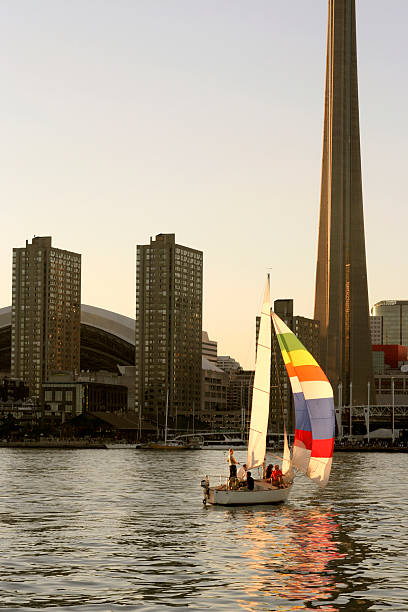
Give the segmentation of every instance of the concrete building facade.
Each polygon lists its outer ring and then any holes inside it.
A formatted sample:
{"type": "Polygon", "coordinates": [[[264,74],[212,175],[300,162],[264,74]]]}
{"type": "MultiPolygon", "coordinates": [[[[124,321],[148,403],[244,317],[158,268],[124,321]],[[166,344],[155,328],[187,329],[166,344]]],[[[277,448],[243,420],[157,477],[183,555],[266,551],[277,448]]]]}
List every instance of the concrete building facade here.
{"type": "Polygon", "coordinates": [[[382,341],[374,344],[398,344],[404,346],[408,346],[408,300],[385,300],[377,303],[373,306],[371,319],[375,318],[381,320],[382,336],[382,341]]]}
{"type": "Polygon", "coordinates": [[[160,234],[147,245],[137,245],[136,280],[136,347],[135,354],[136,376],[136,411],[141,418],[156,422],[162,426],[165,418],[166,400],[168,393],[169,413],[177,429],[177,416],[191,416],[194,409],[198,411],[201,401],[202,336],[202,300],[203,254],[197,250],[176,244],[174,234],[160,234]]]}
{"type": "Polygon", "coordinates": [[[230,378],[229,374],[217,367],[215,363],[203,356],[202,359],[202,392],[200,420],[208,425],[210,429],[224,428],[230,426],[231,422],[231,415],[227,401],[227,396],[230,378]]]}
{"type": "Polygon", "coordinates": [[[383,334],[382,332],[383,320],[382,316],[370,316],[370,321],[371,343],[373,345],[378,345],[383,344],[383,334]]]}
{"type": "Polygon", "coordinates": [[[202,356],[206,358],[209,361],[215,364],[217,363],[217,342],[209,339],[208,333],[204,330],[202,333],[202,356]]]}
{"type": "Polygon", "coordinates": [[[47,380],[49,373],[53,371],[78,371],[80,366],[80,309],[81,287],[81,255],[52,247],[51,237],[34,237],[31,244],[26,240],[26,247],[13,249],[11,333],[11,377],[22,378],[29,387],[31,396],[39,398],[42,383],[47,380]]]}
{"type": "Polygon", "coordinates": [[[225,372],[231,373],[241,371],[243,367],[235,359],[230,356],[217,356],[217,366],[225,372]]]}
{"type": "Polygon", "coordinates": [[[352,402],[360,405],[367,400],[367,384],[371,382],[372,403],[375,399],[371,349],[363,210],[359,124],[355,0],[329,0],[323,152],[319,232],[314,318],[320,321],[321,347],[320,351],[323,366],[334,388],[342,382],[344,403],[348,404],[350,383],[353,389],[352,402]]]}

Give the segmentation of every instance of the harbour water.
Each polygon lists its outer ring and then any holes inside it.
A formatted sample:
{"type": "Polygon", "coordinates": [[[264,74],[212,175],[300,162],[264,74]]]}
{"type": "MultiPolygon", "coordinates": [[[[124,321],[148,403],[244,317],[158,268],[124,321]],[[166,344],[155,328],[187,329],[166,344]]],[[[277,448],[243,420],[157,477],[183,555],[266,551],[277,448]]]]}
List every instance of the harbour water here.
{"type": "MultiPolygon", "coordinates": [[[[316,610],[325,611],[408,610],[408,456],[404,454],[336,454],[330,484],[322,491],[303,477],[298,477],[287,505],[238,508],[203,507],[200,481],[204,474],[227,473],[224,451],[60,450],[4,449],[0,450],[0,608],[10,610],[160,610],[172,607],[185,610],[269,611],[316,610]]],[[[244,461],[245,453],[237,452],[238,460],[244,461]]]]}

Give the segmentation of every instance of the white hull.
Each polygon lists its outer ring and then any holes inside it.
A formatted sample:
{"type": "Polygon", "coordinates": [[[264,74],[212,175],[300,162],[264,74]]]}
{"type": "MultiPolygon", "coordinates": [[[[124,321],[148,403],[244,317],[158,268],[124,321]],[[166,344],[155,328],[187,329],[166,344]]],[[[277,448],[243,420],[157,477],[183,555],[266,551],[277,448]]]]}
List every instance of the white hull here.
{"type": "Polygon", "coordinates": [[[257,481],[253,491],[249,491],[244,489],[240,490],[228,490],[224,488],[214,487],[209,487],[208,494],[204,496],[204,503],[208,503],[212,505],[223,505],[228,506],[245,505],[268,504],[273,504],[282,503],[286,501],[291,490],[291,485],[285,488],[277,488],[257,481]]]}
{"type": "Polygon", "coordinates": [[[105,443],[105,447],[108,449],[131,449],[140,448],[140,443],[105,443]]]}

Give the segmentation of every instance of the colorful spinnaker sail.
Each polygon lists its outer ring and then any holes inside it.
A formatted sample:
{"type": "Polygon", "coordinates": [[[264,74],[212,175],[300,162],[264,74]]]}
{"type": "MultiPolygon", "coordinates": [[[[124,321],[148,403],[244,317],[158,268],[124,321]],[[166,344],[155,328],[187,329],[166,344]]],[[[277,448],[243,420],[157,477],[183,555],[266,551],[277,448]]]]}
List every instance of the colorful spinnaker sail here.
{"type": "Polygon", "coordinates": [[[296,420],[295,435],[292,458],[292,462],[295,467],[306,474],[312,480],[321,486],[325,486],[328,481],[331,469],[334,441],[334,411],[333,390],[325,374],[313,357],[305,348],[295,335],[276,314],[272,312],[272,318],[276,334],[293,392],[296,420]]]}

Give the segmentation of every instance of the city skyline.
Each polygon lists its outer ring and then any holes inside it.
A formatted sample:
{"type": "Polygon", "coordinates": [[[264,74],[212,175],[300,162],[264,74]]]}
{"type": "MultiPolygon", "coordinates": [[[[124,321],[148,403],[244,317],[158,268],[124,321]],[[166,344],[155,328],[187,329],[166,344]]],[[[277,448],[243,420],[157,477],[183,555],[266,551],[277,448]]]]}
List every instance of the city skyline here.
{"type": "MultiPolygon", "coordinates": [[[[0,306],[11,305],[11,248],[34,235],[52,235],[56,245],[83,254],[82,301],[134,317],[134,264],[136,245],[161,232],[175,233],[180,243],[204,252],[204,292],[203,327],[219,344],[219,354],[231,354],[245,367],[253,365],[255,316],[259,308],[266,269],[272,268],[272,298],[295,298],[297,315],[312,316],[317,243],[327,17],[327,1],[315,3],[296,2],[290,7],[260,2],[256,11],[240,2],[194,7],[179,1],[171,10],[154,1],[134,7],[124,1],[120,13],[105,5],[96,14],[86,2],[78,23],[76,7],[44,2],[35,10],[27,3],[4,3],[0,9],[4,30],[1,43],[9,60],[1,74],[9,95],[3,104],[1,161],[5,177],[0,195],[7,204],[3,220],[8,230],[0,248],[0,306]],[[258,227],[259,214],[265,221],[258,227]],[[286,228],[275,233],[274,226],[286,228]]],[[[401,0],[388,3],[361,0],[358,4],[358,42],[362,159],[370,306],[383,299],[406,299],[406,288],[399,283],[404,271],[404,161],[406,86],[401,79],[408,56],[403,31],[408,9],[401,0]],[[384,232],[384,210],[392,239],[384,232]]]]}

